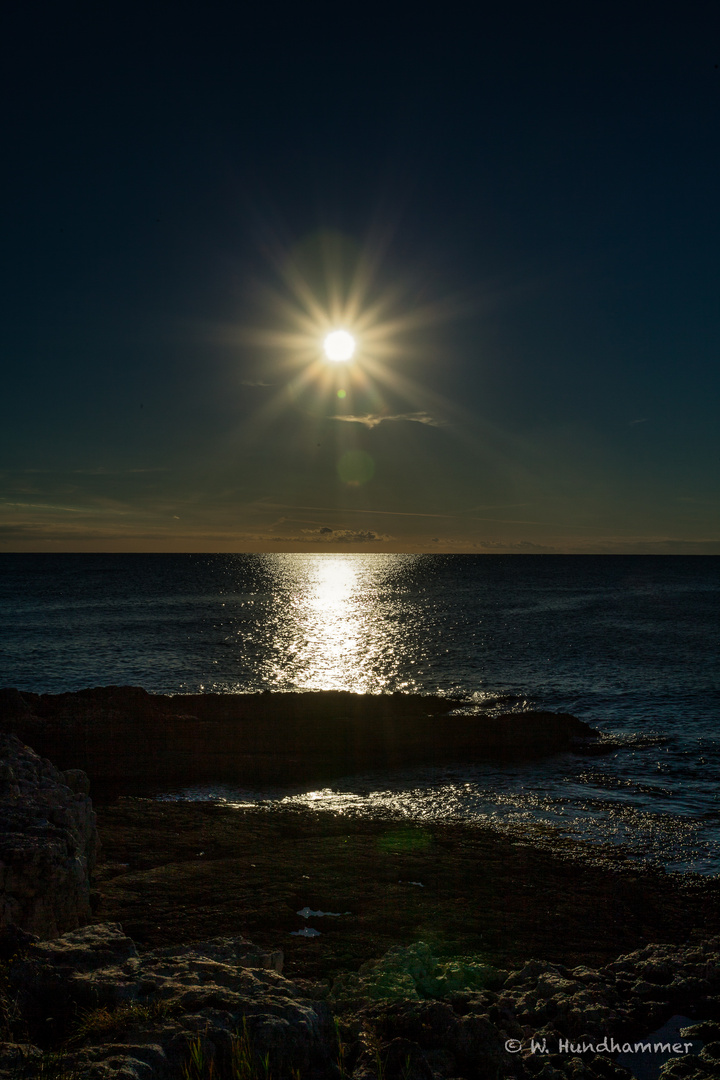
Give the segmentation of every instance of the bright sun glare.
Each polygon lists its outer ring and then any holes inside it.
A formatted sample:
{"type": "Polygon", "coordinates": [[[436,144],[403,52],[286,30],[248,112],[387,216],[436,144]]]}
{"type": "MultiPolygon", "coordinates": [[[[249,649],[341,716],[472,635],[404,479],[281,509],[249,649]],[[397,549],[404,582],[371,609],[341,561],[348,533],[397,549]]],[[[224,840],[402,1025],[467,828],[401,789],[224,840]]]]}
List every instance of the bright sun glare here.
{"type": "Polygon", "coordinates": [[[275,393],[267,395],[253,422],[257,428],[287,409],[302,408],[314,415],[374,426],[386,418],[409,418],[431,423],[429,408],[432,396],[409,376],[407,360],[415,355],[427,358],[427,346],[416,338],[421,330],[457,314],[456,302],[450,300],[418,306],[416,302],[403,311],[417,291],[415,279],[384,281],[381,272],[386,240],[380,235],[361,248],[353,239],[324,230],[300,241],[289,252],[277,247],[273,258],[280,285],[258,283],[258,297],[266,308],[265,316],[274,328],[228,327],[228,339],[231,343],[270,349],[268,382],[260,369],[250,385],[279,387],[275,393]]]}
{"type": "Polygon", "coordinates": [[[354,338],[348,331],[340,329],[331,332],[324,338],[323,347],[326,358],[330,361],[335,362],[342,362],[350,360],[355,352],[356,346],[356,342],[354,338]]]}

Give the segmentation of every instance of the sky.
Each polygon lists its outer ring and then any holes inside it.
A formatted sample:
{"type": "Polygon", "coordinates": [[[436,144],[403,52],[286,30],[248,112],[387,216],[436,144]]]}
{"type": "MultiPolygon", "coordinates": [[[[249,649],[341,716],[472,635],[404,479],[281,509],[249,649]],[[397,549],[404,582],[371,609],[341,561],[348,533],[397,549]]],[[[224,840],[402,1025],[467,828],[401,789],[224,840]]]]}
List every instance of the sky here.
{"type": "Polygon", "coordinates": [[[713,2],[514,2],[449,5],[194,2],[30,2],[6,7],[1,37],[3,90],[0,499],[0,551],[388,551],[720,554],[720,199],[720,6],[713,2]],[[322,341],[338,327],[355,335],[356,351],[350,362],[327,361],[322,341]]]}

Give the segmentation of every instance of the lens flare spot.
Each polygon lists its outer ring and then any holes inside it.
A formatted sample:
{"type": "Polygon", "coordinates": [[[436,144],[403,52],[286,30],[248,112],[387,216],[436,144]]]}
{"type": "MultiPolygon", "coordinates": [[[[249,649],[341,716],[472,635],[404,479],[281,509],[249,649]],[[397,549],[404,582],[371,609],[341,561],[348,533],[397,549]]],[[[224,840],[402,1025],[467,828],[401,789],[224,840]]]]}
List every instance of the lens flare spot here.
{"type": "Polygon", "coordinates": [[[343,389],[339,389],[337,392],[337,397],[340,399],[344,399],[346,396],[346,391],[343,389]]]}
{"type": "Polygon", "coordinates": [[[371,455],[364,451],[355,450],[344,453],[338,461],[337,470],[340,479],[345,483],[352,486],[361,486],[370,480],[374,474],[375,464],[371,455]]]}
{"type": "Polygon", "coordinates": [[[353,336],[346,330],[339,329],[331,332],[326,336],[323,343],[323,347],[326,358],[332,362],[346,362],[352,358],[356,349],[356,342],[353,336]]]}
{"type": "Polygon", "coordinates": [[[432,835],[425,830],[416,828],[401,828],[401,829],[389,831],[379,838],[377,842],[379,848],[383,851],[402,851],[406,852],[415,851],[423,851],[432,845],[432,835]]]}

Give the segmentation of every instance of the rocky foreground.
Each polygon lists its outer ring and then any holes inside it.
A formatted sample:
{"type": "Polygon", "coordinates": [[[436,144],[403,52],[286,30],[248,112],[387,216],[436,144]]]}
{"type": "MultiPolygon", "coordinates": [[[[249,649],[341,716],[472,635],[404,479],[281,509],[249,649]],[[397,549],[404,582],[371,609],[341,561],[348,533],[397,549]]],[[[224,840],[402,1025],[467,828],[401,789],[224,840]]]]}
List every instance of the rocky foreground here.
{"type": "MultiPolygon", "coordinates": [[[[544,829],[508,837],[468,825],[340,818],[331,814],[157,802],[146,798],[125,798],[93,808],[86,775],[74,766],[61,770],[11,733],[0,740],[0,1078],[169,1080],[458,1080],[687,1077],[692,1080],[720,1078],[720,910],[717,881],[647,871],[623,860],[622,851],[581,850],[544,829]]],[[[42,707],[27,694],[25,722],[43,733],[42,707]]],[[[74,706],[66,729],[75,748],[82,728],[74,706]]]]}
{"type": "Polygon", "coordinates": [[[532,961],[515,971],[498,970],[473,957],[440,962],[425,944],[395,949],[379,960],[331,983],[291,981],[282,976],[282,952],[264,953],[239,936],[140,953],[118,924],[99,924],[42,943],[21,934],[5,938],[4,1043],[0,1044],[0,1076],[63,1076],[86,1080],[117,1077],[127,1080],[165,1080],[172,1077],[301,1077],[310,1080],[392,1080],[439,1080],[443,1078],[624,1078],[665,1061],[662,1077],[715,1078],[720,1074],[720,939],[686,950],[651,945],[598,970],[532,961]],[[670,1031],[657,1030],[673,1013],[677,1020],[670,1031]]]}

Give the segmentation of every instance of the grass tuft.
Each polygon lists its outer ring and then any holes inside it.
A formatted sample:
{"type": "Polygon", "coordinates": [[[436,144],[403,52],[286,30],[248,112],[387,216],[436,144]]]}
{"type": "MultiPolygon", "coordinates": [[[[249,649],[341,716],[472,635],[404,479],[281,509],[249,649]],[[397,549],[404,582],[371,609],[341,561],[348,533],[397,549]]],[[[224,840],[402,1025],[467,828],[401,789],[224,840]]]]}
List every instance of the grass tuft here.
{"type": "Polygon", "coordinates": [[[178,1012],[177,1007],[163,1001],[149,1004],[130,1002],[112,1008],[105,1006],[83,1011],[73,1025],[70,1036],[67,1040],[68,1045],[78,1044],[87,1040],[122,1032],[134,1025],[159,1021],[178,1012]]]}
{"type": "MultiPolygon", "coordinates": [[[[199,1035],[189,1045],[189,1058],[184,1067],[182,1076],[183,1080],[273,1080],[269,1053],[261,1056],[253,1046],[246,1019],[244,1019],[242,1030],[235,1035],[232,1041],[230,1060],[227,1069],[216,1070],[214,1059],[206,1056],[202,1039],[199,1035]]],[[[291,1070],[291,1080],[301,1080],[299,1070],[291,1070]]]]}

